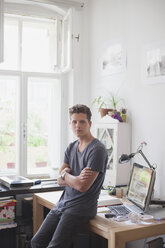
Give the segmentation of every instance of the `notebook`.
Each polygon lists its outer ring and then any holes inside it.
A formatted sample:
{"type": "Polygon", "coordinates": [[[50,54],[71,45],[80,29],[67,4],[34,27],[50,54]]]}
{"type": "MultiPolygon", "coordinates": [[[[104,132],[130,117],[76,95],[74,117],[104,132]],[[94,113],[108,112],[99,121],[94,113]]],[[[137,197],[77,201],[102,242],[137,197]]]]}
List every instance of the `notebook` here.
{"type": "MultiPolygon", "coordinates": [[[[116,210],[118,209],[122,207],[123,209],[123,206],[125,210],[128,209],[127,213],[123,213],[123,215],[127,214],[130,212],[134,212],[138,214],[141,213],[141,214],[146,213],[149,207],[150,202],[155,180],[155,176],[156,174],[155,170],[141,165],[134,162],[131,174],[127,193],[126,198],[128,199],[128,204],[125,203],[121,206],[115,206],[109,207],[110,211],[114,213],[114,209],[119,212],[120,210],[116,210]],[[129,204],[130,201],[131,204],[129,204]]],[[[117,214],[117,212],[116,211],[116,215],[122,215],[121,213],[117,214]]]]}

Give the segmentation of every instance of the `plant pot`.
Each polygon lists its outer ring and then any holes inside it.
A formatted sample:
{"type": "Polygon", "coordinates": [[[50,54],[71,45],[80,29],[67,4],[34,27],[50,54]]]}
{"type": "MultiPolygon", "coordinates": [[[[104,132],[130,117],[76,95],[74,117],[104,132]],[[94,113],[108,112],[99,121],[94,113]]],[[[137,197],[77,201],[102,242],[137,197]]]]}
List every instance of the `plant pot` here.
{"type": "Polygon", "coordinates": [[[108,112],[112,112],[113,110],[114,109],[109,109],[101,108],[99,109],[101,117],[101,118],[109,114],[108,113],[108,112]]]}
{"type": "Polygon", "coordinates": [[[8,164],[7,162],[7,167],[8,169],[12,169],[15,168],[15,163],[13,162],[9,162],[8,164]]]}
{"type": "Polygon", "coordinates": [[[46,167],[47,166],[47,162],[45,161],[41,162],[36,162],[35,165],[36,163],[36,167],[46,167]]]}

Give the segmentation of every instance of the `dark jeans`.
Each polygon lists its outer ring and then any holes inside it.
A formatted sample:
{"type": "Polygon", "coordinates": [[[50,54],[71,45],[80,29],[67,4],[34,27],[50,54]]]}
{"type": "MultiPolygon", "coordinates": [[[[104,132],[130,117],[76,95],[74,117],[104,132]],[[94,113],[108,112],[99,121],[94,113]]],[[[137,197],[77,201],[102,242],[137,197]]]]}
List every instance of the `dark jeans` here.
{"type": "Polygon", "coordinates": [[[45,219],[38,231],[32,239],[31,242],[32,248],[69,248],[71,245],[73,241],[75,235],[80,231],[82,227],[88,223],[91,218],[92,217],[86,216],[84,216],[72,215],[68,213],[62,213],[56,210],[51,210],[45,219]]]}

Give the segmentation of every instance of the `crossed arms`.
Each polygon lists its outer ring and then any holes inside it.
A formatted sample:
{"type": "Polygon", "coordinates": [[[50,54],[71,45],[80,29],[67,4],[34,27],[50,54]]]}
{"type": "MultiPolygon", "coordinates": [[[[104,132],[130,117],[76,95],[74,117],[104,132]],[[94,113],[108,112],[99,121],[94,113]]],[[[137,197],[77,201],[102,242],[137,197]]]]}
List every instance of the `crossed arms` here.
{"type": "Polygon", "coordinates": [[[99,173],[100,172],[94,171],[92,171],[91,168],[88,167],[84,168],[78,176],[74,176],[70,174],[69,175],[70,171],[69,165],[64,163],[61,167],[59,172],[59,176],[57,180],[58,184],[61,186],[69,186],[81,192],[84,192],[88,190],[94,182],[97,177],[99,173]],[[65,180],[63,180],[62,181],[61,176],[64,172],[66,172],[65,176],[65,180]]]}

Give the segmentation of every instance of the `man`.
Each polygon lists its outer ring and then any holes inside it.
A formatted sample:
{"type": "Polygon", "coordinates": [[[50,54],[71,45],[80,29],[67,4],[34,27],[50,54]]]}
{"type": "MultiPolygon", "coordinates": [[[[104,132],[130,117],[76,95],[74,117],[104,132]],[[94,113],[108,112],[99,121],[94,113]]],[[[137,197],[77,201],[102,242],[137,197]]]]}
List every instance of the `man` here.
{"type": "Polygon", "coordinates": [[[66,187],[59,201],[53,210],[50,211],[40,228],[32,240],[32,248],[69,248],[73,241],[75,234],[97,214],[97,202],[102,185],[104,180],[107,161],[107,153],[103,144],[97,139],[93,137],[90,131],[91,125],[91,111],[86,105],[76,105],[69,109],[71,126],[74,134],[76,135],[78,139],[70,144],[65,151],[64,162],[59,172],[58,184],[66,187]]]}

